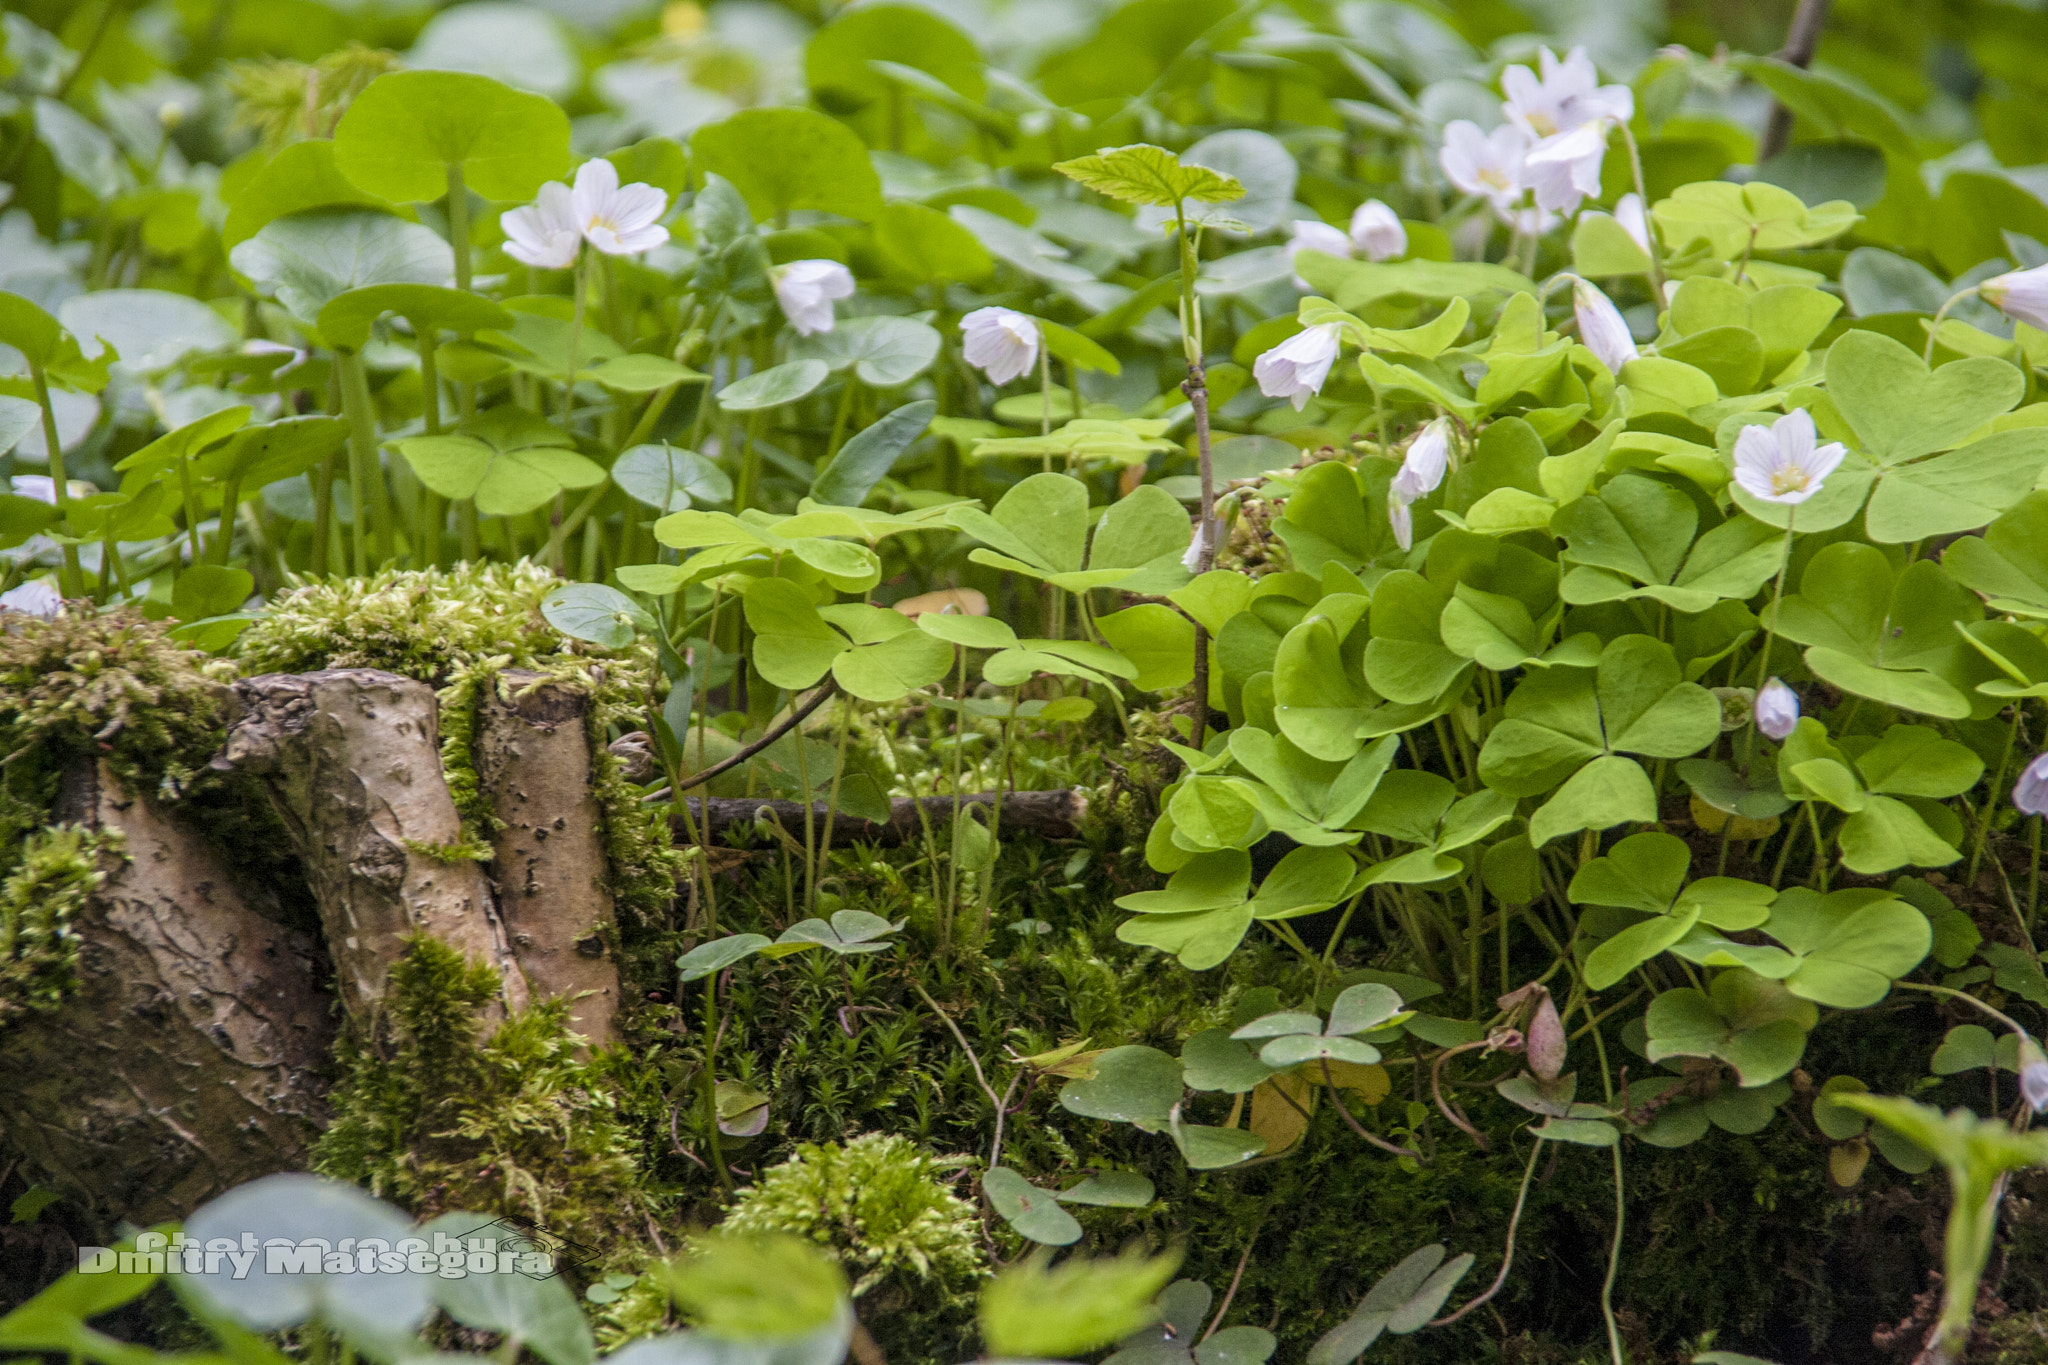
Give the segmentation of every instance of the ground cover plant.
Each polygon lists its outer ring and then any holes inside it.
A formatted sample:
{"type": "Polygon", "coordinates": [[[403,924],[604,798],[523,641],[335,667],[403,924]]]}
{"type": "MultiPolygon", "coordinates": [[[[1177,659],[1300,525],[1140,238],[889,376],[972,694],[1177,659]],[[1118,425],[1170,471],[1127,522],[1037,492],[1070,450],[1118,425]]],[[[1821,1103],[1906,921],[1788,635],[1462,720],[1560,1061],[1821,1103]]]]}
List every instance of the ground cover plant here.
{"type": "Polygon", "coordinates": [[[0,24],[0,948],[0,1347],[107,1363],[489,1353],[513,1361],[1110,1359],[1119,1362],[2048,1360],[2047,981],[2036,941],[2048,782],[2048,151],[2035,128],[2048,21],[1993,0],[1788,7],[1210,3],[329,5],[18,3],[0,24]],[[410,1264],[393,1246],[470,1239],[506,1222],[554,1254],[553,1276],[410,1264]],[[335,1262],[238,1276],[230,1258],[270,1237],[324,1239],[335,1262]]]}

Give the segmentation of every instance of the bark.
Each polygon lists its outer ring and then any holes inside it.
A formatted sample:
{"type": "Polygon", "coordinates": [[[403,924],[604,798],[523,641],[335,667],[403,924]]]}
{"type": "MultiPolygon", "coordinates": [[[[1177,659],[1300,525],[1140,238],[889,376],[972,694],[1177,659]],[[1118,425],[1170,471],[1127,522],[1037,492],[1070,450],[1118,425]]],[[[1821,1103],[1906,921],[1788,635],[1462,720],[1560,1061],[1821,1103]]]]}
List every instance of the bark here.
{"type": "MultiPolygon", "coordinates": [[[[1033,834],[1048,838],[1077,838],[1088,806],[1084,792],[1077,789],[1002,793],[998,834],[1033,834]]],[[[892,801],[892,815],[886,824],[856,819],[842,812],[831,822],[833,844],[866,842],[893,846],[922,837],[922,825],[917,807],[922,803],[925,818],[936,829],[951,818],[955,799],[949,795],[921,799],[899,798],[892,801]]],[[[715,842],[736,827],[751,824],[765,807],[793,837],[802,838],[805,806],[794,801],[739,798],[691,799],[689,803],[693,816],[701,822],[708,819],[707,836],[715,842]]],[[[977,793],[959,797],[961,804],[981,807],[984,817],[993,816],[997,793],[977,793]]],[[[820,802],[811,808],[814,828],[819,839],[824,839],[829,807],[820,802]]],[[[678,842],[689,842],[686,824],[678,816],[672,823],[678,842]]]]}
{"type": "Polygon", "coordinates": [[[279,1170],[302,1168],[325,1113],[318,1078],[329,1060],[333,1031],[330,1003],[315,973],[316,943],[257,912],[262,890],[240,886],[229,858],[176,814],[123,792],[104,768],[80,768],[67,783],[57,818],[123,834],[126,858],[107,854],[107,879],[75,921],[81,939],[78,990],[52,1011],[26,1016],[0,1032],[0,1133],[55,1186],[78,1198],[105,1232],[123,1218],[143,1225],[177,1217],[233,1186],[279,1170]]]}
{"type": "Polygon", "coordinates": [[[388,973],[413,934],[428,933],[499,971],[507,1004],[516,1010],[527,1003],[527,989],[481,866],[438,854],[461,840],[461,822],[443,774],[438,742],[436,697],[427,684],[377,670],[348,669],[252,677],[235,685],[245,712],[232,726],[217,766],[243,770],[260,780],[304,863],[335,969],[336,990],[350,1014],[368,1023],[384,993],[388,973]]]}
{"type": "Polygon", "coordinates": [[[480,699],[472,756],[483,790],[502,826],[493,839],[492,873],[513,952],[536,997],[570,996],[572,1026],[595,1046],[611,1042],[620,995],[618,968],[612,956],[616,926],[603,833],[603,813],[594,791],[592,758],[587,726],[591,698],[585,690],[532,673],[508,671],[480,699]]]}

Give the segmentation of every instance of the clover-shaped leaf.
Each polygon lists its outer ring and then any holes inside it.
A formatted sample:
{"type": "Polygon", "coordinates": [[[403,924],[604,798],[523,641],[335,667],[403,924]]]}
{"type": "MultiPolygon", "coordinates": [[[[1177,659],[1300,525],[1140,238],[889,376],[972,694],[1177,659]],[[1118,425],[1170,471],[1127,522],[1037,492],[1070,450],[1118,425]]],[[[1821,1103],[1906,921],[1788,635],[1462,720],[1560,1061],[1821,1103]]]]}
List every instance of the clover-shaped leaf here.
{"type": "Polygon", "coordinates": [[[771,941],[763,934],[747,933],[725,937],[701,944],[677,959],[679,979],[684,984],[715,974],[769,946],[771,941]]]}
{"type": "Polygon", "coordinates": [[[1653,1062],[1680,1056],[1713,1058],[1730,1064],[1744,1087],[1761,1086],[1788,1073],[1803,1055],[1806,1035],[1819,1017],[1814,1005],[1793,995],[1785,986],[1738,967],[1717,974],[1706,993],[1689,987],[1663,992],[1652,1001],[1646,1017],[1646,1054],[1653,1062]]]}
{"type": "Polygon", "coordinates": [[[1064,1246],[1079,1240],[1083,1230],[1073,1216],[1060,1207],[1053,1194],[1038,1188],[1007,1167],[997,1166],[985,1173],[982,1180],[982,1190],[998,1214],[1021,1236],[1043,1245],[1064,1246]]]}
{"type": "Polygon", "coordinates": [[[1445,1262],[1446,1249],[1440,1244],[1427,1245],[1410,1254],[1374,1284],[1346,1321],[1320,1338],[1307,1354],[1307,1365],[1350,1365],[1385,1332],[1403,1335],[1416,1332],[1437,1316],[1455,1286],[1470,1269],[1475,1258],[1468,1252],[1445,1262]]]}
{"type": "Polygon", "coordinates": [[[837,955],[846,956],[883,952],[898,945],[882,940],[903,926],[862,910],[842,910],[834,913],[829,922],[816,918],[805,919],[785,930],[765,954],[769,956],[781,956],[815,947],[822,947],[837,955]]]}

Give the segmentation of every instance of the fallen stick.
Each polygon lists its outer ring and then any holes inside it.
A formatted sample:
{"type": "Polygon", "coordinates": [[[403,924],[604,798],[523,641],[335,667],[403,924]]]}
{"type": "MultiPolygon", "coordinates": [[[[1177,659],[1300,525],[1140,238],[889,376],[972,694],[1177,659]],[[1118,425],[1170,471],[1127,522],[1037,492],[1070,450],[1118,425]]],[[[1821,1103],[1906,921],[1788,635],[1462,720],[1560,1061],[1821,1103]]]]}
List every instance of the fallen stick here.
{"type": "MultiPolygon", "coordinates": [[[[1001,793],[999,833],[1036,835],[1062,839],[1078,837],[1087,809],[1086,793],[1078,789],[1001,793]]],[[[831,823],[831,841],[840,845],[863,842],[896,845],[922,836],[918,805],[935,827],[951,819],[956,797],[940,796],[919,799],[899,798],[892,801],[891,818],[885,823],[856,819],[842,810],[831,823]]],[[[717,842],[736,827],[753,824],[765,808],[791,836],[801,838],[806,807],[794,801],[759,798],[690,798],[687,805],[710,839],[717,842]]],[[[960,805],[981,807],[984,821],[994,814],[997,792],[966,794],[958,798],[960,805]]],[[[824,802],[811,806],[813,823],[820,839],[826,832],[828,807],[824,802]]],[[[694,843],[679,815],[671,820],[678,844],[694,843]]]]}

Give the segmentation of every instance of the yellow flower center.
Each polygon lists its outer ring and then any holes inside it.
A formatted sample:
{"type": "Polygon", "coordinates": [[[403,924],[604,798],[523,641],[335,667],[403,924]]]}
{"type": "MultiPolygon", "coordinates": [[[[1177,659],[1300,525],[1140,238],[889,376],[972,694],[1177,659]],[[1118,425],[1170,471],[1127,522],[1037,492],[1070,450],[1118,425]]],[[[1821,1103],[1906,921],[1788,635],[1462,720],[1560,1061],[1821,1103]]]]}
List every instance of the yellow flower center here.
{"type": "Polygon", "coordinates": [[[1526,116],[1530,126],[1539,137],[1547,137],[1555,134],[1558,130],[1556,124],[1546,113],[1533,113],[1526,116]]]}
{"type": "Polygon", "coordinates": [[[1498,169],[1488,168],[1479,171],[1478,177],[1482,182],[1504,191],[1513,188],[1510,178],[1498,169]]]}
{"type": "Polygon", "coordinates": [[[1771,486],[1774,493],[1779,495],[1806,490],[1810,482],[1807,469],[1797,465],[1786,465],[1772,471],[1771,478],[1771,486]]]}

